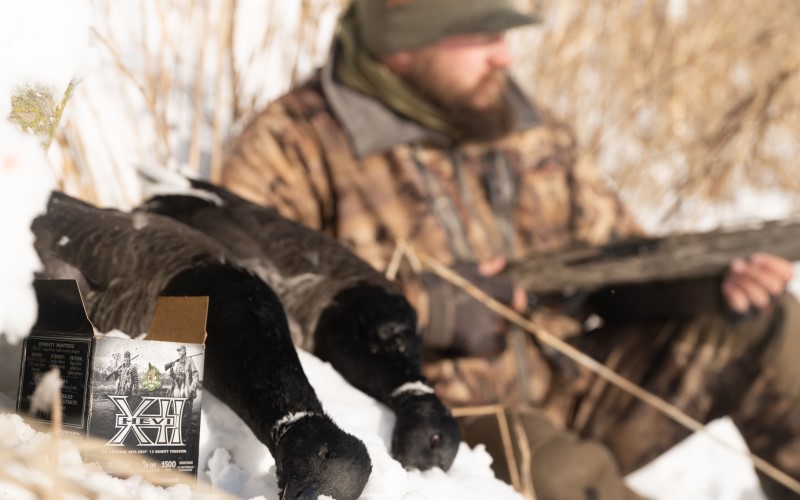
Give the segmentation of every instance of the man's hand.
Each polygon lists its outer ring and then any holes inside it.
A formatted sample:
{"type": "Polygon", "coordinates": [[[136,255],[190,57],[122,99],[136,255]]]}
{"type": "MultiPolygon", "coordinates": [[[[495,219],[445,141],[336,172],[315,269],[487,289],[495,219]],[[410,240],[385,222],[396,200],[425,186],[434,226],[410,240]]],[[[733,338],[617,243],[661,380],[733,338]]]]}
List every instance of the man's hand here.
{"type": "Polygon", "coordinates": [[[760,314],[769,310],[777,298],[784,293],[789,282],[793,276],[793,264],[786,259],[767,253],[759,252],[746,259],[737,259],[732,261],[722,283],[722,294],[728,306],[733,312],[743,315],[755,310],[760,314]]]}
{"type": "MultiPolygon", "coordinates": [[[[528,295],[524,289],[514,285],[512,292],[512,298],[510,304],[507,304],[515,311],[519,313],[523,313],[529,308],[529,299],[528,295]]],[[[496,258],[496,259],[479,264],[479,271],[483,276],[490,277],[497,275],[504,269],[507,263],[506,259],[501,257],[496,258]]]]}
{"type": "MultiPolygon", "coordinates": [[[[428,291],[430,318],[429,324],[423,336],[423,340],[428,346],[448,351],[461,356],[476,356],[497,354],[505,348],[505,333],[507,325],[504,318],[470,296],[467,292],[445,282],[436,276],[425,273],[422,277],[428,291]]],[[[509,281],[496,275],[502,270],[506,263],[504,258],[478,264],[458,261],[451,269],[463,277],[492,298],[520,312],[526,311],[528,304],[528,297],[524,290],[514,287],[509,281]]]]}

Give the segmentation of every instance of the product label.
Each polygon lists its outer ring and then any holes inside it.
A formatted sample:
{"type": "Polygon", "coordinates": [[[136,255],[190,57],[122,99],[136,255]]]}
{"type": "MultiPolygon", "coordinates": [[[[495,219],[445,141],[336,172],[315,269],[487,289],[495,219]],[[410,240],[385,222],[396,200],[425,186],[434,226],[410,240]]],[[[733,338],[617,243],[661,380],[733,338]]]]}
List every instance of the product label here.
{"type": "Polygon", "coordinates": [[[86,394],[88,386],[89,364],[91,348],[91,340],[79,339],[71,339],[67,337],[48,337],[30,336],[25,341],[18,403],[19,412],[32,420],[50,421],[49,413],[38,412],[34,415],[30,415],[31,397],[42,375],[54,367],[59,367],[63,381],[61,396],[64,427],[84,428],[86,394]]]}

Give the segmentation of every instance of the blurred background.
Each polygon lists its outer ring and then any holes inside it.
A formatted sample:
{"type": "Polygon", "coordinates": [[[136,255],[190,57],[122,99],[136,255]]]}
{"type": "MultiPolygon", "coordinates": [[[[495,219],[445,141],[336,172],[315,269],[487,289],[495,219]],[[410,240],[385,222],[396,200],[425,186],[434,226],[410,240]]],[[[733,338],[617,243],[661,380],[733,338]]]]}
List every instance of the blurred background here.
{"type": "MultiPolygon", "coordinates": [[[[800,215],[800,39],[800,1],[791,0],[520,0],[520,6],[534,9],[546,19],[540,26],[518,30],[510,35],[516,59],[515,76],[533,98],[573,126],[581,147],[581,161],[598,163],[643,225],[654,233],[708,229],[800,215]]],[[[141,167],[185,170],[216,181],[228,139],[274,98],[309,76],[327,56],[337,18],[348,0],[65,0],[60,6],[74,5],[90,26],[91,60],[67,88],[75,64],[51,68],[55,77],[67,76],[63,87],[48,94],[32,87],[26,98],[50,108],[48,134],[54,133],[48,155],[58,188],[98,205],[130,208],[144,197],[136,171],[141,167]]],[[[642,491],[656,498],[760,499],[748,460],[709,444],[698,444],[697,434],[652,465],[659,468],[629,479],[642,491]]],[[[42,0],[1,0],[41,19],[40,32],[4,33],[1,42],[15,36],[44,43],[41,53],[55,55],[63,27],[53,23],[53,3],[42,0]]],[[[11,103],[26,128],[38,114],[22,104],[11,103]]],[[[729,422],[720,433],[740,443],[729,422]]],[[[0,46],[0,68],[12,56],[0,46]]],[[[54,62],[28,61],[37,69],[54,62]]],[[[7,113],[8,103],[0,102],[0,112],[7,113]]],[[[15,207],[0,212],[19,214],[15,207]]],[[[8,208],[19,205],[12,196],[8,208]]],[[[0,91],[6,82],[0,73],[0,91]]]]}
{"type": "MultiPolygon", "coordinates": [[[[516,77],[531,96],[574,127],[582,148],[583,160],[598,162],[647,228],[660,232],[738,224],[749,220],[782,217],[799,210],[800,104],[800,3],[795,0],[538,0],[519,3],[544,15],[543,25],[512,31],[516,77]]],[[[95,0],[90,3],[95,66],[75,88],[50,153],[64,190],[103,205],[129,207],[143,196],[134,171],[138,165],[188,169],[213,180],[217,178],[226,140],[270,101],[306,77],[326,58],[337,18],[347,0],[157,0],[127,1],[95,0]]]]}

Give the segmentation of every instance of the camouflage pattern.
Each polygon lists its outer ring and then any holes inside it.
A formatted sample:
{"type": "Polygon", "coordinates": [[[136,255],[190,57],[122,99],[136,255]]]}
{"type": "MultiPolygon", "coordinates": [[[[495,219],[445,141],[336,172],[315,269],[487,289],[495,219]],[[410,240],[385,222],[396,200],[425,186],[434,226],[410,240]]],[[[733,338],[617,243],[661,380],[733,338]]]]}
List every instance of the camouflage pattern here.
{"type": "MultiPolygon", "coordinates": [[[[577,155],[576,143],[568,128],[537,107],[538,122],[495,143],[452,146],[433,136],[407,141],[409,123],[396,128],[397,143],[375,151],[364,151],[334,108],[335,101],[323,74],[274,102],[251,122],[232,144],[223,171],[224,186],[253,201],[275,206],[283,215],[338,239],[378,270],[385,270],[401,238],[448,265],[458,260],[486,261],[501,256],[512,259],[538,252],[548,252],[579,245],[599,245],[642,233],[593,165],[577,155]]],[[[797,423],[787,418],[795,404],[773,373],[782,370],[775,343],[790,330],[780,314],[736,326],[712,309],[692,319],[608,326],[585,334],[582,322],[555,309],[541,308],[532,315],[540,324],[701,421],[732,413],[752,447],[769,460],[777,460],[800,478],[800,444],[786,438],[797,436],[797,423]],[[773,425],[786,433],[781,439],[769,429],[773,425]],[[776,400],[784,404],[767,409],[776,400]]],[[[606,443],[619,460],[623,474],[643,465],[687,435],[688,431],[558,355],[541,348],[527,333],[511,330],[508,350],[492,358],[427,359],[425,371],[440,396],[452,406],[497,404],[541,408],[560,425],[606,443]]],[[[419,313],[423,329],[427,320],[426,297],[415,272],[404,264],[397,279],[419,313]]],[[[366,127],[385,118],[378,116],[374,122],[362,116],[359,121],[366,127]]],[[[376,131],[391,143],[392,131],[376,131]]],[[[794,339],[792,356],[800,355],[800,347],[794,339]]]]}
{"type": "MultiPolygon", "coordinates": [[[[311,81],[271,105],[248,126],[232,146],[223,169],[223,183],[233,191],[256,202],[275,206],[283,215],[339,239],[375,268],[385,270],[396,248],[396,241],[403,239],[448,265],[457,260],[486,261],[499,256],[514,258],[534,252],[551,251],[579,244],[601,244],[637,232],[636,226],[594,169],[575,160],[573,138],[568,129],[543,115],[541,124],[496,144],[471,144],[450,150],[433,142],[398,145],[389,151],[358,158],[351,149],[349,137],[327,105],[318,81],[311,81]]],[[[546,364],[538,350],[524,338],[524,349],[511,349],[495,359],[455,359],[431,363],[427,371],[450,404],[465,405],[543,401],[549,385],[546,364]],[[521,359],[529,368],[526,395],[519,392],[519,363],[521,359]]],[[[404,265],[399,278],[408,298],[417,308],[423,328],[427,321],[426,298],[413,269],[404,265]]],[[[541,319],[548,327],[565,335],[577,333],[581,325],[558,314],[540,313],[541,319]]]]}

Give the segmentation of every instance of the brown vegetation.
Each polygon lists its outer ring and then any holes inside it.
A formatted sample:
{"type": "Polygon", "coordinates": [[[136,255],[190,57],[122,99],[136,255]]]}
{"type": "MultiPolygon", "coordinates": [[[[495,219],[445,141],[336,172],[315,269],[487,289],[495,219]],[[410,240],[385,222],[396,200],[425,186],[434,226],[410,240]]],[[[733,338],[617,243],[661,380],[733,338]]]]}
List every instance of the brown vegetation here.
{"type": "Polygon", "coordinates": [[[599,161],[632,202],[650,209],[653,204],[663,204],[663,216],[686,222],[698,211],[698,204],[731,201],[743,185],[762,190],[799,191],[800,121],[800,51],[795,49],[800,39],[800,3],[792,0],[726,2],[722,0],[549,0],[537,2],[547,20],[544,29],[519,34],[516,41],[523,67],[520,72],[532,93],[575,127],[588,159],[599,161]],[[527,58],[527,51],[537,54],[527,58]]]}

